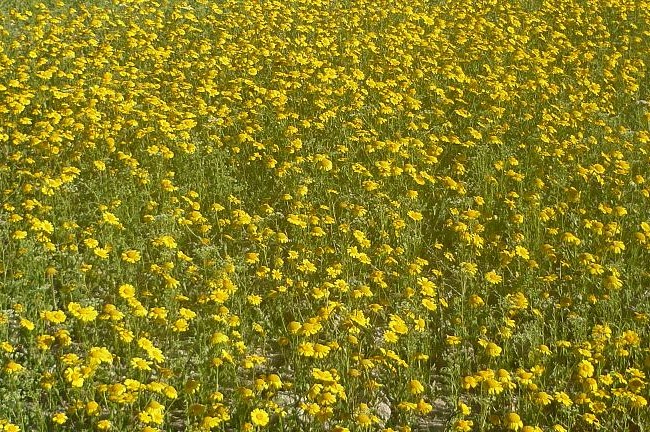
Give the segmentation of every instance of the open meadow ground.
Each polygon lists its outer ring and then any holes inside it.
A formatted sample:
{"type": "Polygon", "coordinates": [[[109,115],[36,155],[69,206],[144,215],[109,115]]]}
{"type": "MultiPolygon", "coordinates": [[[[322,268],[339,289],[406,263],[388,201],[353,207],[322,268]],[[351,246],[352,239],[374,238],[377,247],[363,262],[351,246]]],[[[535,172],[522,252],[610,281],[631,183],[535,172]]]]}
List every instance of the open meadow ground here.
{"type": "Polygon", "coordinates": [[[650,3],[645,0],[277,0],[124,0],[66,1],[0,1],[0,431],[170,431],[492,431],[497,432],[650,431],[650,3]]]}

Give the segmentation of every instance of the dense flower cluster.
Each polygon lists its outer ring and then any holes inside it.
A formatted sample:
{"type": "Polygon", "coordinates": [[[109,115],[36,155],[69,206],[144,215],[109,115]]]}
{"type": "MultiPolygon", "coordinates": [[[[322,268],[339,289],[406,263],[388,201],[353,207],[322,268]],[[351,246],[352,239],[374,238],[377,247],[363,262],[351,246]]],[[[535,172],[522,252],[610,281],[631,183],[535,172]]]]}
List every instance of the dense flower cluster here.
{"type": "Polygon", "coordinates": [[[523,0],[519,1],[341,0],[99,0],[92,2],[25,1],[0,16],[0,431],[98,430],[105,431],[313,430],[318,431],[490,431],[641,430],[650,426],[650,290],[650,3],[645,0],[523,0]]]}

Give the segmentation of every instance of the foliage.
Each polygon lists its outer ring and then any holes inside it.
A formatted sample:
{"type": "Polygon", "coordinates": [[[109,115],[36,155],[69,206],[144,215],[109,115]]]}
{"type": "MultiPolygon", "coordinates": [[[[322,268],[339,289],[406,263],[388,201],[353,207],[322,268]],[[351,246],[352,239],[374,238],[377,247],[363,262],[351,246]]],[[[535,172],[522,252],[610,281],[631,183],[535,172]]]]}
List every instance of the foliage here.
{"type": "Polygon", "coordinates": [[[393,430],[521,431],[645,430],[650,426],[649,375],[650,149],[650,4],[646,1],[516,1],[334,0],[236,1],[109,0],[98,2],[10,3],[0,17],[0,431],[105,430],[173,431],[240,430],[330,431],[393,430]]]}

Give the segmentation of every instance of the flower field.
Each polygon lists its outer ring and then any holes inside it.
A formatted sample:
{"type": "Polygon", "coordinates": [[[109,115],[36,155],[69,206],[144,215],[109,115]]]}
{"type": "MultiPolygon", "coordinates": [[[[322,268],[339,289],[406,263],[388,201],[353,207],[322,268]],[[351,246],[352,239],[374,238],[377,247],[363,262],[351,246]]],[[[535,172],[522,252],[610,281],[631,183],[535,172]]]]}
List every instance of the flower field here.
{"type": "Polygon", "coordinates": [[[650,3],[646,0],[184,0],[8,1],[0,9],[0,431],[554,431],[650,431],[650,3]]]}

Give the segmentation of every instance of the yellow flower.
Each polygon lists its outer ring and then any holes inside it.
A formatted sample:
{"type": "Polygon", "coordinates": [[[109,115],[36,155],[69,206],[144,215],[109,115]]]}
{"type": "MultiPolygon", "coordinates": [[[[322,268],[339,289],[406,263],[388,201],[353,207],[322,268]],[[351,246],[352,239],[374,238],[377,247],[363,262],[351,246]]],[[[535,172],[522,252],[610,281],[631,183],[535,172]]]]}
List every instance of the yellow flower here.
{"type": "Polygon", "coordinates": [[[611,275],[609,275],[604,278],[603,283],[606,288],[611,289],[617,290],[623,287],[623,282],[614,274],[611,275]]]}
{"type": "Polygon", "coordinates": [[[6,423],[5,425],[4,423],[4,429],[1,429],[5,432],[19,432],[21,431],[20,427],[14,424],[10,423],[6,423]]]}
{"type": "Polygon", "coordinates": [[[504,419],[504,422],[506,426],[509,430],[517,431],[523,428],[523,423],[520,417],[517,413],[511,412],[506,415],[504,419]]]}
{"type": "Polygon", "coordinates": [[[425,401],[422,398],[418,401],[417,408],[420,414],[425,415],[429,414],[433,409],[433,406],[425,401]]]}
{"type": "Polygon", "coordinates": [[[106,165],[103,161],[99,160],[95,160],[93,163],[93,164],[98,171],[105,171],[106,169],[106,165]]]}
{"type": "Polygon", "coordinates": [[[79,315],[78,318],[82,321],[87,322],[94,321],[97,316],[98,316],[98,312],[91,306],[88,306],[83,308],[79,311],[79,315]]]}
{"type": "Polygon", "coordinates": [[[408,333],[408,328],[406,324],[400,316],[393,314],[390,316],[390,320],[388,325],[391,331],[393,331],[397,334],[404,334],[408,333]]]}
{"type": "Polygon", "coordinates": [[[299,345],[298,349],[298,353],[303,356],[308,357],[313,357],[315,353],[313,344],[309,342],[304,342],[299,345]]]}
{"type": "Polygon", "coordinates": [[[92,238],[88,238],[84,240],[84,244],[89,248],[93,249],[99,246],[99,242],[96,239],[92,238]]]}
{"type": "Polygon", "coordinates": [[[493,378],[487,378],[483,383],[484,388],[486,388],[488,392],[488,394],[492,395],[499,394],[504,390],[502,383],[497,380],[493,378]]]}
{"type": "Polygon", "coordinates": [[[609,250],[616,254],[619,254],[626,249],[624,242],[620,241],[612,241],[609,246],[609,250]]]}
{"type": "Polygon", "coordinates": [[[545,406],[551,403],[553,399],[553,397],[549,394],[543,391],[539,392],[535,395],[535,402],[539,405],[545,406]]]}
{"type": "Polygon", "coordinates": [[[123,252],[121,256],[123,261],[130,263],[134,263],[138,262],[141,258],[141,255],[139,251],[131,249],[124,252],[123,252]]]}
{"type": "Polygon", "coordinates": [[[64,413],[60,412],[55,414],[52,416],[52,421],[57,424],[61,425],[65,423],[68,419],[67,415],[64,413]]]}
{"type": "Polygon", "coordinates": [[[469,375],[471,376],[467,376],[463,377],[462,383],[463,389],[468,390],[477,387],[477,386],[479,382],[476,378],[476,377],[469,375]]]}
{"type": "Polygon", "coordinates": [[[93,253],[97,256],[103,259],[105,259],[109,256],[110,250],[109,248],[105,248],[97,247],[93,249],[93,253]]]}
{"type": "Polygon", "coordinates": [[[518,245],[518,246],[515,247],[515,253],[522,258],[527,260],[530,258],[529,255],[529,251],[524,247],[518,245]]]}
{"type": "Polygon", "coordinates": [[[501,282],[502,282],[502,277],[499,275],[494,271],[491,271],[485,274],[485,280],[490,283],[493,284],[497,284],[501,282]]]}
{"type": "Polygon", "coordinates": [[[172,236],[167,235],[163,235],[153,240],[153,244],[156,246],[163,246],[169,249],[174,249],[178,246],[175,240],[172,236]]]}
{"type": "Polygon", "coordinates": [[[642,408],[648,405],[648,402],[646,398],[640,395],[635,395],[630,397],[632,397],[631,403],[634,408],[642,408]]]}
{"type": "Polygon", "coordinates": [[[245,262],[250,264],[255,263],[259,261],[259,253],[251,252],[245,254],[245,262]]]}
{"type": "Polygon", "coordinates": [[[178,393],[174,386],[169,385],[164,388],[163,393],[166,397],[170,399],[174,399],[178,397],[178,393]]]}
{"type": "Polygon", "coordinates": [[[121,298],[127,299],[134,298],[135,294],[135,288],[133,285],[129,284],[124,284],[119,287],[118,292],[121,298]]]}
{"type": "Polygon", "coordinates": [[[80,367],[69,367],[64,370],[64,375],[67,381],[74,387],[79,388],[83,386],[84,382],[84,376],[82,372],[80,367]]]}
{"type": "Polygon", "coordinates": [[[9,374],[17,373],[23,371],[24,367],[18,363],[17,363],[12,360],[10,360],[5,367],[5,371],[9,374]]]}
{"type": "Polygon", "coordinates": [[[515,309],[526,309],[528,306],[528,300],[523,292],[517,292],[513,294],[508,296],[508,299],[512,308],[515,309]]]}
{"type": "Polygon", "coordinates": [[[399,339],[398,335],[394,332],[389,330],[390,331],[386,331],[383,336],[384,341],[388,343],[396,343],[399,339]]]}
{"type": "Polygon", "coordinates": [[[189,323],[183,318],[179,318],[174,322],[173,326],[173,330],[179,332],[184,332],[188,330],[189,328],[189,323]]]}
{"type": "Polygon", "coordinates": [[[81,321],[86,322],[94,321],[97,316],[98,316],[98,312],[92,306],[82,307],[79,303],[71,302],[66,306],[71,315],[81,321]]]}
{"type": "Polygon", "coordinates": [[[113,213],[109,212],[105,212],[102,214],[102,218],[104,222],[110,225],[120,226],[121,224],[119,220],[113,213]]]}
{"type": "Polygon", "coordinates": [[[363,427],[372,425],[373,421],[373,418],[368,414],[364,412],[363,412],[356,415],[355,419],[358,424],[363,427]]]}
{"type": "Polygon", "coordinates": [[[471,414],[471,407],[462,402],[459,402],[458,405],[461,415],[466,416],[470,414],[471,414]]]}
{"type": "Polygon", "coordinates": [[[112,428],[112,424],[109,420],[103,419],[105,420],[100,420],[97,424],[97,428],[102,431],[106,431],[111,429],[112,428]]]}
{"type": "Polygon", "coordinates": [[[65,322],[66,318],[65,312],[61,310],[56,310],[52,311],[42,311],[40,314],[41,319],[52,323],[59,324],[65,322]]]}
{"type": "Polygon", "coordinates": [[[557,402],[562,404],[567,407],[573,405],[573,402],[569,396],[569,395],[562,391],[558,392],[555,392],[554,397],[554,398],[557,402]]]}
{"type": "Polygon", "coordinates": [[[31,321],[24,318],[21,318],[20,322],[20,326],[24,328],[29,331],[30,331],[34,330],[35,326],[31,321]]]}
{"type": "Polygon", "coordinates": [[[330,347],[322,344],[316,343],[314,346],[314,357],[317,358],[322,358],[326,357],[329,353],[330,351],[330,347]]]}
{"type": "Polygon", "coordinates": [[[98,414],[99,406],[98,402],[93,401],[89,401],[86,405],[86,413],[89,415],[93,415],[93,416],[98,414]]]}
{"type": "Polygon", "coordinates": [[[594,414],[590,413],[584,413],[582,416],[583,420],[588,424],[592,424],[598,428],[601,426],[600,421],[594,414]]]}
{"type": "Polygon", "coordinates": [[[586,360],[581,360],[578,365],[578,375],[581,377],[585,378],[592,377],[594,372],[594,368],[592,364],[588,360],[584,359],[586,360]]]}
{"type": "Polygon", "coordinates": [[[473,421],[471,420],[460,419],[455,422],[454,427],[456,431],[461,432],[468,432],[472,430],[473,425],[473,421]]]}
{"type": "Polygon", "coordinates": [[[424,387],[419,380],[411,380],[409,383],[409,391],[414,395],[420,394],[424,391],[424,387]]]}
{"type": "Polygon", "coordinates": [[[435,311],[437,309],[437,305],[436,304],[431,298],[426,297],[421,300],[422,305],[426,308],[431,311],[435,311]]]}
{"type": "Polygon", "coordinates": [[[468,276],[473,276],[476,274],[478,267],[475,263],[467,262],[461,262],[460,267],[461,271],[465,274],[470,275],[468,276]]]}
{"type": "Polygon", "coordinates": [[[151,362],[142,358],[138,357],[133,357],[130,361],[131,366],[137,369],[142,370],[148,371],[151,370],[151,362]]]}
{"type": "Polygon", "coordinates": [[[17,240],[21,240],[26,238],[27,236],[27,231],[19,230],[15,230],[12,236],[12,237],[17,240]]]}
{"type": "Polygon", "coordinates": [[[151,318],[158,319],[156,320],[166,321],[166,320],[168,313],[165,307],[154,307],[150,309],[148,316],[151,318]]]}
{"type": "Polygon", "coordinates": [[[251,421],[253,425],[262,427],[266,426],[269,422],[269,416],[267,412],[261,409],[254,409],[251,413],[251,421]]]}
{"type": "Polygon", "coordinates": [[[469,298],[469,302],[472,307],[479,307],[484,305],[485,304],[483,299],[478,295],[474,294],[472,294],[469,298]]]}
{"type": "Polygon", "coordinates": [[[109,350],[105,347],[92,347],[89,352],[89,359],[97,363],[113,363],[113,356],[109,350]]]}
{"type": "Polygon", "coordinates": [[[485,351],[488,356],[492,357],[496,357],[500,356],[502,350],[503,349],[493,342],[489,342],[485,347],[485,351]]]}

